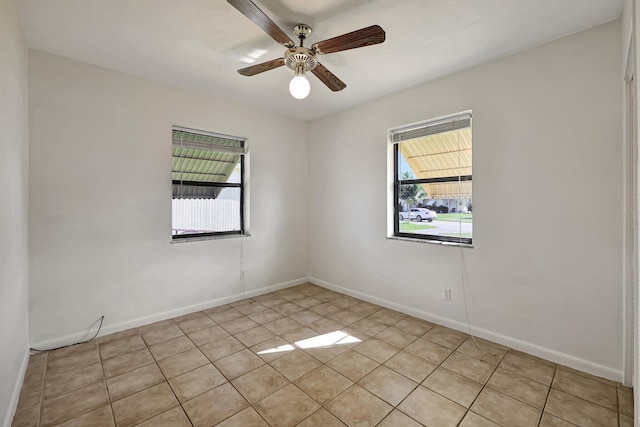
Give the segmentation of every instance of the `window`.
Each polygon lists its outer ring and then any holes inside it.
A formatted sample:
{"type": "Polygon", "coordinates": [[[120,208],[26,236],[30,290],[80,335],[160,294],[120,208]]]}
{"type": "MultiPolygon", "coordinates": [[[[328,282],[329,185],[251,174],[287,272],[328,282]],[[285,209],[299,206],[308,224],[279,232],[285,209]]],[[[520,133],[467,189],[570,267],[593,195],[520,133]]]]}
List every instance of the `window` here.
{"type": "Polygon", "coordinates": [[[244,234],[245,176],[245,139],[174,126],[172,132],[172,236],[173,240],[197,237],[239,234],[244,234]]]}
{"type": "Polygon", "coordinates": [[[433,241],[471,244],[473,219],[472,208],[472,141],[471,112],[466,112],[396,129],[390,131],[390,141],[393,145],[394,167],[393,190],[394,236],[428,240],[433,241]]]}

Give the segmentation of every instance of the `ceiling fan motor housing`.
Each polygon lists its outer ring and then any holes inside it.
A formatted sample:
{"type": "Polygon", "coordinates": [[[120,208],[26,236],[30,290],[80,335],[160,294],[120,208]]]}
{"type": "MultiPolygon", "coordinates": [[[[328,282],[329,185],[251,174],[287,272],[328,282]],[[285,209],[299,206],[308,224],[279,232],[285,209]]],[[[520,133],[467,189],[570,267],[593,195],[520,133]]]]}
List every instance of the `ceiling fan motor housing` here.
{"type": "Polygon", "coordinates": [[[310,71],[314,69],[318,63],[315,53],[305,47],[294,47],[287,50],[284,55],[285,63],[290,69],[295,70],[298,75],[298,71],[310,71]]]}

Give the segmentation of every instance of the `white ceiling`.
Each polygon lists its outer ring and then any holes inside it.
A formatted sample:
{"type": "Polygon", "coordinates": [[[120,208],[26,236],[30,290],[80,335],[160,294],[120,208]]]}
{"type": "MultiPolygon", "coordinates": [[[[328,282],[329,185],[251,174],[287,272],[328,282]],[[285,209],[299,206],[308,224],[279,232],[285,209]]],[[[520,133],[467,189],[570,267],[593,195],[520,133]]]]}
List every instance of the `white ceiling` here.
{"type": "Polygon", "coordinates": [[[311,74],[311,93],[306,100],[295,100],[288,93],[288,83],[294,72],[284,67],[251,77],[240,76],[235,70],[280,57],[285,50],[224,0],[16,0],[29,47],[116,70],[209,94],[303,120],[315,119],[380,96],[402,89],[620,17],[624,0],[329,0],[312,2],[307,0],[253,0],[257,5],[288,34],[291,27],[299,22],[311,25],[314,31],[306,45],[374,24],[380,25],[386,32],[386,43],[323,56],[319,61],[348,85],[342,92],[333,93],[311,74]]]}

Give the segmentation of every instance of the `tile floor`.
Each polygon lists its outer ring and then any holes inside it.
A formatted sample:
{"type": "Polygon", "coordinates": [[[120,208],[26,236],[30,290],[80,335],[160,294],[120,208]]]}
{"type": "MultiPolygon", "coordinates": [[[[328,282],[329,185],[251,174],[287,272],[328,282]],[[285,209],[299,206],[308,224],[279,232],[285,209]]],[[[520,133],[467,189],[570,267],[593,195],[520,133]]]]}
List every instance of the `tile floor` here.
{"type": "Polygon", "coordinates": [[[250,426],[367,426],[490,427],[632,426],[632,391],[619,384],[580,372],[480,339],[480,350],[470,336],[310,284],[306,284],[107,336],[93,342],[31,356],[13,426],[169,426],[173,427],[250,426]]]}

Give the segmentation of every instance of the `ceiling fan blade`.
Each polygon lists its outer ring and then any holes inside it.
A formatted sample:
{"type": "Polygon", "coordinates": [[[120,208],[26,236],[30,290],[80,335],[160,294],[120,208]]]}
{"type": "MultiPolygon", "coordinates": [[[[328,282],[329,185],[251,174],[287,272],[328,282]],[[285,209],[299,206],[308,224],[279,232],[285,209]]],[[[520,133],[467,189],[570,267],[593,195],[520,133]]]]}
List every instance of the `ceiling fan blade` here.
{"type": "Polygon", "coordinates": [[[251,76],[267,71],[283,66],[285,63],[284,58],[280,58],[259,64],[258,64],[238,70],[238,73],[245,76],[251,76]]]}
{"type": "Polygon", "coordinates": [[[321,54],[325,54],[347,50],[381,43],[385,41],[385,32],[378,24],[362,29],[313,44],[312,49],[321,54]]]}
{"type": "Polygon", "coordinates": [[[345,88],[347,85],[338,78],[330,71],[321,64],[319,63],[312,69],[312,73],[330,89],[335,92],[339,91],[345,88]]]}
{"type": "Polygon", "coordinates": [[[284,31],[279,28],[273,21],[250,0],[227,0],[229,4],[230,4],[253,22],[275,40],[279,43],[288,47],[293,47],[295,44],[284,31]]]}

